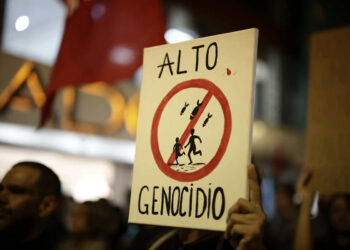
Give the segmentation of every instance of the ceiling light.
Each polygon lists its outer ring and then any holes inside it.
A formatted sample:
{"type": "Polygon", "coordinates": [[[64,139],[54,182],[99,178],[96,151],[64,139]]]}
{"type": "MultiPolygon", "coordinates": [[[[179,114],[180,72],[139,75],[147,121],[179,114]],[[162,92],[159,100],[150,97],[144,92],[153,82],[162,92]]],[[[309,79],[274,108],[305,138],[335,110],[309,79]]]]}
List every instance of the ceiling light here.
{"type": "Polygon", "coordinates": [[[176,43],[191,40],[195,38],[194,35],[193,35],[188,32],[186,32],[182,30],[174,28],[171,28],[166,31],[164,36],[166,41],[169,43],[176,43]]]}
{"type": "Polygon", "coordinates": [[[18,17],[15,23],[15,27],[17,31],[23,31],[27,29],[29,25],[29,17],[27,16],[22,16],[18,17]]]}

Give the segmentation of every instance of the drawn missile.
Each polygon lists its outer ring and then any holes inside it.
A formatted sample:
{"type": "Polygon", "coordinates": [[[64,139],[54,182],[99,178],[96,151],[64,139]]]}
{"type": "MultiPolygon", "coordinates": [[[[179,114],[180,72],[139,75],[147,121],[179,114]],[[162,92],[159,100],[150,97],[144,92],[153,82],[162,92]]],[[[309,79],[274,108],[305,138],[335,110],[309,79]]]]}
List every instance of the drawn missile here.
{"type": "Polygon", "coordinates": [[[208,115],[208,116],[205,120],[202,126],[205,127],[207,123],[212,116],[209,112],[208,115]]]}
{"type": "Polygon", "coordinates": [[[181,110],[180,115],[184,115],[183,114],[188,106],[189,104],[185,102],[185,104],[183,108],[181,110]]]}
{"type": "Polygon", "coordinates": [[[193,110],[190,116],[190,120],[192,120],[198,112],[199,108],[202,104],[204,102],[200,103],[199,104],[199,100],[197,100],[197,105],[193,110]]]}

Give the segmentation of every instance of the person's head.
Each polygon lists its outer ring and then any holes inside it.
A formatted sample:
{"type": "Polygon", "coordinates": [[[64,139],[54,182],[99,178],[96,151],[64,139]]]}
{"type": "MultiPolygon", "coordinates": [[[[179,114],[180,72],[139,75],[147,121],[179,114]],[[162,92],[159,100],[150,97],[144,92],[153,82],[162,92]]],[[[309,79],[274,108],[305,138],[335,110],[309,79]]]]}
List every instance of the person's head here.
{"type": "Polygon", "coordinates": [[[331,226],[335,231],[338,235],[338,233],[345,234],[350,234],[350,195],[348,194],[337,194],[339,195],[335,195],[331,198],[330,205],[330,212],[329,217],[331,226]]]}
{"type": "Polygon", "coordinates": [[[179,137],[176,137],[176,142],[179,142],[179,137]]]}
{"type": "Polygon", "coordinates": [[[195,131],[194,129],[191,129],[191,134],[193,135],[195,131]]]}
{"type": "Polygon", "coordinates": [[[69,219],[68,224],[68,231],[73,235],[88,235],[90,230],[91,231],[93,227],[91,224],[91,218],[92,220],[91,211],[91,202],[86,202],[84,203],[78,203],[73,206],[72,209],[69,219]]]}
{"type": "Polygon", "coordinates": [[[15,239],[19,236],[22,241],[28,240],[39,235],[44,229],[48,220],[54,212],[58,206],[61,195],[61,184],[56,174],[50,169],[44,165],[36,162],[19,162],[12,167],[7,173],[1,182],[0,187],[0,234],[9,238],[15,239]]]}
{"type": "Polygon", "coordinates": [[[112,208],[106,200],[102,199],[98,201],[87,201],[83,203],[76,203],[72,208],[68,223],[68,230],[74,237],[83,238],[92,238],[100,236],[105,236],[109,233],[110,227],[110,223],[113,223],[113,227],[118,226],[118,221],[114,219],[112,208]]]}

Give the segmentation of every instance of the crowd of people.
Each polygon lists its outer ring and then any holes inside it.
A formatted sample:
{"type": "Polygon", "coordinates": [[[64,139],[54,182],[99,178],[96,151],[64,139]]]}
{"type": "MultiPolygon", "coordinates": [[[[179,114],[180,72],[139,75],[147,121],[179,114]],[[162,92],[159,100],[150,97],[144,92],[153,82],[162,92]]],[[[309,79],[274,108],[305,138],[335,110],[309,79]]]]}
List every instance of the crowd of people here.
{"type": "Polygon", "coordinates": [[[278,185],[276,189],[276,215],[268,221],[262,206],[259,176],[256,167],[252,165],[248,165],[249,199],[240,199],[230,207],[226,221],[227,227],[224,233],[214,231],[144,225],[127,224],[126,212],[105,200],[93,201],[78,203],[71,198],[61,195],[61,182],[57,176],[49,167],[37,162],[19,162],[10,169],[1,181],[0,190],[0,249],[51,250],[129,250],[149,249],[160,250],[176,250],[180,249],[193,250],[203,250],[210,249],[217,250],[236,249],[240,250],[285,249],[303,250],[316,249],[350,249],[350,194],[339,194],[331,196],[320,196],[319,205],[319,215],[312,219],[310,213],[314,198],[314,193],[307,189],[307,184],[312,177],[312,173],[309,169],[302,172],[296,185],[296,191],[302,198],[301,204],[297,207],[292,200],[295,193],[293,186],[278,185]]]}

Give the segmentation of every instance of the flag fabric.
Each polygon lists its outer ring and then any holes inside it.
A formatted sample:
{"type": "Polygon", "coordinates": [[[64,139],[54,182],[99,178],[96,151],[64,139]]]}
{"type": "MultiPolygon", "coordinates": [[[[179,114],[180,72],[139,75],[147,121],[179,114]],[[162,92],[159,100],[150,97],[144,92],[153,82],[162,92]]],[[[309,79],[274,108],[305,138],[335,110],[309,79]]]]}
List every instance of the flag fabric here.
{"type": "Polygon", "coordinates": [[[114,82],[129,78],[132,76],[142,63],[143,48],[165,43],[164,37],[165,27],[165,19],[161,3],[157,0],[75,0],[79,5],[74,11],[67,16],[64,32],[59,52],[55,64],[53,68],[48,86],[46,90],[47,100],[42,110],[40,126],[44,124],[49,117],[55,94],[57,90],[66,86],[76,86],[97,81],[114,82]]]}

